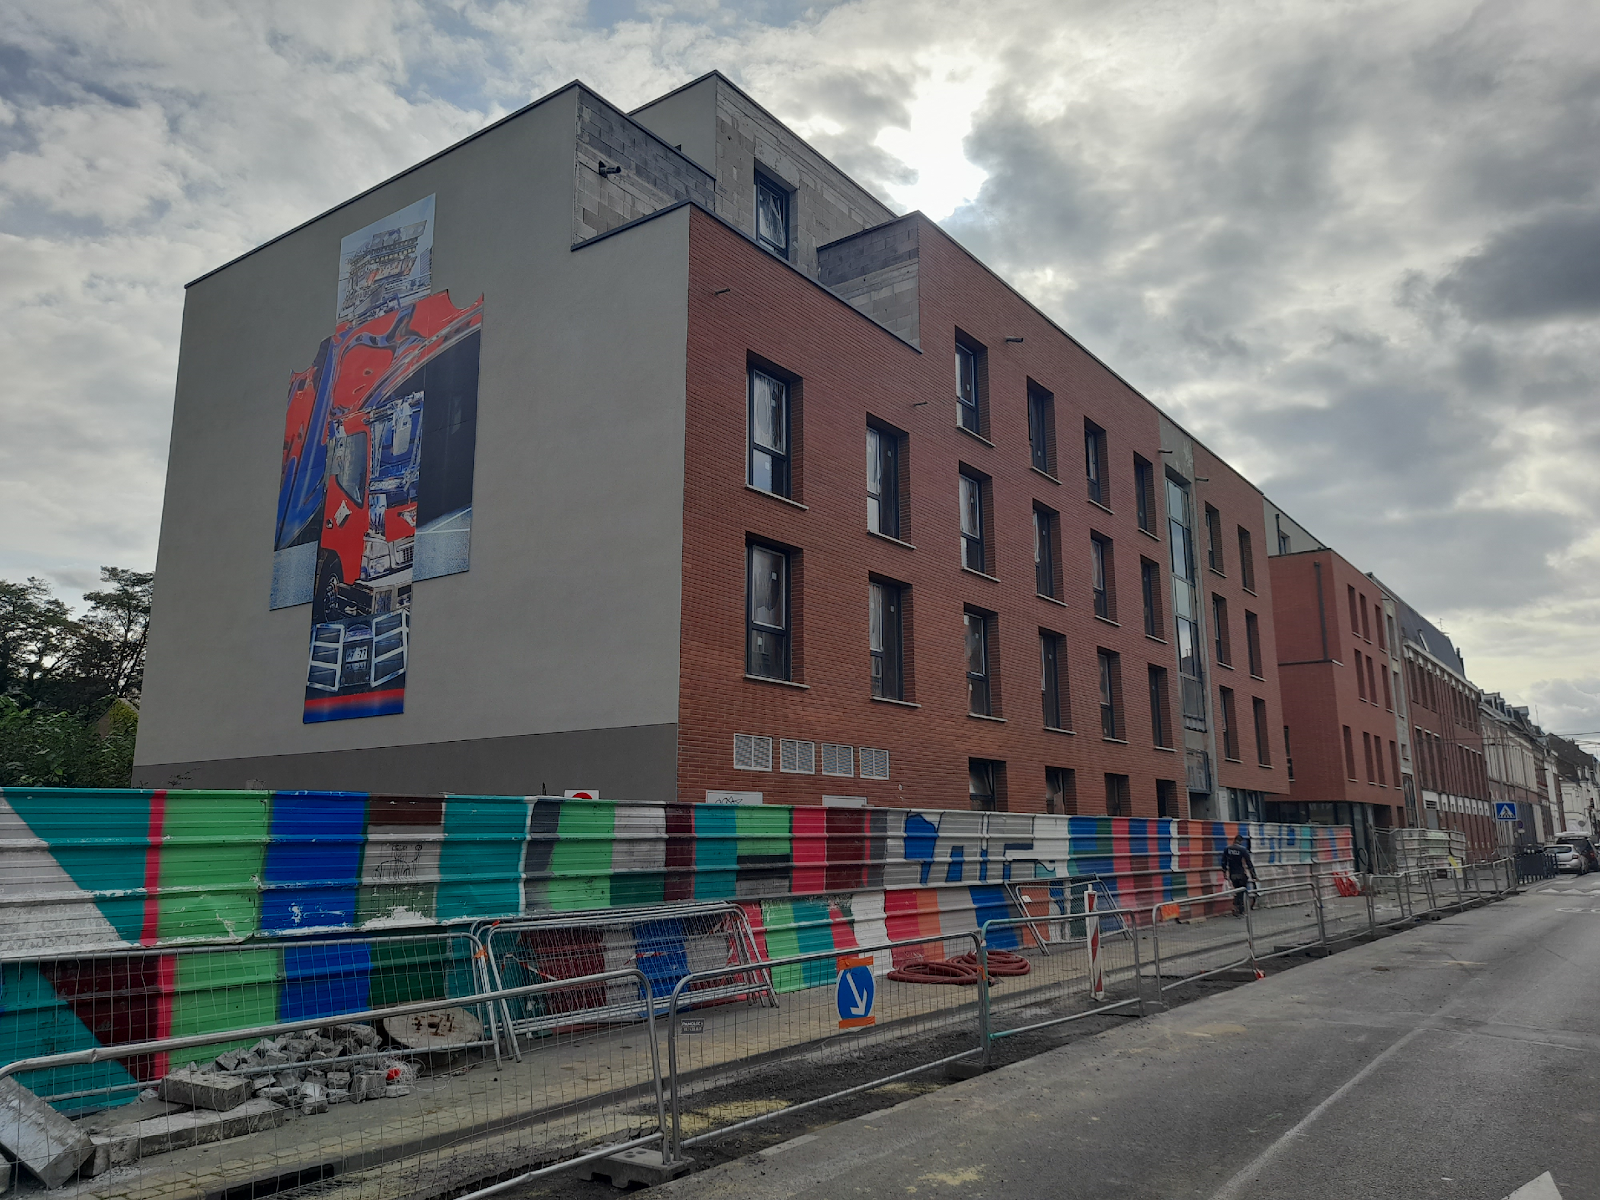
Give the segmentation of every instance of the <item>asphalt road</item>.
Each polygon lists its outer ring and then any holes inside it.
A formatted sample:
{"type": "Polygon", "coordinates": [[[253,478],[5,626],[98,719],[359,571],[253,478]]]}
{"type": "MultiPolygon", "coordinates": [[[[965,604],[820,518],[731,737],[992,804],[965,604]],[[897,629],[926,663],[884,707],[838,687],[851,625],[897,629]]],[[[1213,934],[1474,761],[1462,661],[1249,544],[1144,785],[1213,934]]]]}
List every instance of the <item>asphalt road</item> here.
{"type": "Polygon", "coordinates": [[[1565,1200],[1600,1199],[1600,881],[1568,879],[1297,968],[803,1137],[650,1192],[664,1200],[762,1200],[780,1197],[906,1196],[1143,1198],[1502,1199],[1548,1170],[1565,1200]]]}

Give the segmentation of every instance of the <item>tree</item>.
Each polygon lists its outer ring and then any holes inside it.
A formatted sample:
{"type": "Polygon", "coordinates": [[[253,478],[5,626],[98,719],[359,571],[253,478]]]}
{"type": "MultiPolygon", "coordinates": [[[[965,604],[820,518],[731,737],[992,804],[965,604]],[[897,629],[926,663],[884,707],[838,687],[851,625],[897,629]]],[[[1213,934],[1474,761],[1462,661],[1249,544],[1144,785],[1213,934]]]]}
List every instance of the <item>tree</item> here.
{"type": "Polygon", "coordinates": [[[89,607],[80,619],[37,577],[21,584],[0,580],[0,786],[128,787],[130,780],[154,575],[115,567],[101,568],[102,589],[85,594],[89,607]]]}

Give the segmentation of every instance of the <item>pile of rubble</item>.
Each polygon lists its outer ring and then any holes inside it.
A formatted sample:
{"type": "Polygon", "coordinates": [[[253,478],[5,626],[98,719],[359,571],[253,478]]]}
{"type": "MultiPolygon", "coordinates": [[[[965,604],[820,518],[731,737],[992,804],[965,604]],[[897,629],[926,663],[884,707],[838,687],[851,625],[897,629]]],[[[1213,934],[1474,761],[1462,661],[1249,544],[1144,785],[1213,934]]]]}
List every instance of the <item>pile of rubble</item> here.
{"type": "Polygon", "coordinates": [[[252,1048],[225,1052],[217,1057],[210,1072],[193,1063],[163,1079],[156,1093],[162,1099],[200,1107],[200,1095],[207,1096],[205,1107],[227,1110],[209,1101],[224,1089],[235,1105],[256,1096],[309,1113],[323,1112],[332,1104],[409,1095],[417,1070],[413,1063],[389,1056],[383,1051],[384,1039],[373,1027],[361,1024],[343,1024],[259,1041],[252,1048]]]}

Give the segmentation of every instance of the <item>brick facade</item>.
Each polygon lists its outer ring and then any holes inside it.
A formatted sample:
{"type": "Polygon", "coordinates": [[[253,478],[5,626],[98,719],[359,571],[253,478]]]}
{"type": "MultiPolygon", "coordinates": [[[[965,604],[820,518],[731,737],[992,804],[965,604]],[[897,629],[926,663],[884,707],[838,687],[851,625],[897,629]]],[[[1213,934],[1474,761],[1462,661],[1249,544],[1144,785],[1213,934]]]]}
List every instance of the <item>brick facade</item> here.
{"type": "MultiPolygon", "coordinates": [[[[1151,535],[1136,526],[1133,455],[1161,463],[1156,409],[920,216],[920,353],[707,215],[696,211],[691,221],[682,671],[678,776],[680,797],[702,799],[708,790],[759,791],[772,802],[817,803],[824,794],[866,796],[871,803],[966,808],[968,757],[1005,763],[1001,806],[1017,812],[1044,812],[1046,767],[1074,770],[1078,812],[1104,812],[1108,774],[1128,776],[1133,816],[1157,815],[1157,780],[1169,781],[1182,816],[1185,772],[1181,750],[1154,747],[1146,666],[1177,670],[1171,641],[1146,637],[1141,621],[1139,557],[1160,563],[1165,612],[1171,616],[1164,517],[1151,535]],[[794,684],[745,678],[745,547],[751,537],[793,549],[794,684]],[[747,363],[751,354],[798,378],[793,503],[745,487],[747,363]],[[884,781],[734,769],[735,733],[888,749],[892,772],[884,781]],[[874,576],[909,586],[907,656],[914,682],[904,705],[872,699],[867,648],[867,592],[874,576]],[[909,497],[899,543],[867,532],[863,444],[869,417],[904,431],[909,497]],[[997,616],[996,720],[968,714],[962,616],[967,605],[997,616]],[[956,480],[963,466],[988,477],[990,566],[985,574],[961,568],[956,480]],[[954,359],[957,331],[986,351],[985,438],[957,427],[954,359]],[[1065,637],[1067,733],[1045,729],[1040,696],[1039,631],[1065,637]],[[1036,595],[1032,517],[1036,502],[1058,513],[1062,603],[1036,595]],[[1030,381],[1054,394],[1054,475],[1031,468],[1026,399],[1030,381]],[[1091,533],[1111,540],[1118,621],[1095,617],[1088,577],[1091,533]],[[1122,738],[1101,736],[1097,650],[1121,656],[1122,738]],[[1107,433],[1108,496],[1098,505],[1087,496],[1082,439],[1086,418],[1107,433]]],[[[1265,539],[1259,494],[1214,459],[1207,459],[1232,528],[1247,521],[1259,542],[1265,539]]],[[[1228,769],[1252,790],[1287,790],[1281,753],[1259,768],[1248,736],[1249,762],[1228,769]]],[[[1266,698],[1275,728],[1282,724],[1270,633],[1264,620],[1266,678],[1238,691],[1266,698]]],[[[1264,553],[1257,561],[1258,598],[1267,617],[1269,577],[1264,553]]],[[[1237,639],[1242,648],[1244,593],[1238,580],[1218,580],[1239,600],[1237,639]]]]}

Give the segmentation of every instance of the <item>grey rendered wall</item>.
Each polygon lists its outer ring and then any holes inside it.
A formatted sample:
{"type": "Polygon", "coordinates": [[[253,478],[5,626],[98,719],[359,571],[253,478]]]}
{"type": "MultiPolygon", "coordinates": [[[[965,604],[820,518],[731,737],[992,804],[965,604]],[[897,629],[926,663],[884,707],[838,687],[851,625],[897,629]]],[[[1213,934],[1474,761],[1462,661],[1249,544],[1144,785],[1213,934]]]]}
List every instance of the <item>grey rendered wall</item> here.
{"type": "Polygon", "coordinates": [[[700,162],[706,140],[705,118],[714,114],[716,214],[753,237],[755,227],[754,180],[757,167],[793,191],[791,262],[809,276],[818,276],[817,247],[891,220],[897,215],[720,74],[715,73],[634,112],[632,117],[670,143],[683,143],[686,154],[700,162]],[[703,94],[714,88],[715,112],[710,114],[703,94]]]}
{"type": "MultiPolygon", "coordinates": [[[[670,726],[677,720],[682,512],[688,210],[672,213],[574,255],[570,252],[577,88],[570,89],[193,285],[187,297],[136,775],[153,781],[163,767],[578,731],[670,726]],[[471,571],[416,584],[405,713],[305,726],[301,721],[310,607],[268,611],[272,535],[287,384],[332,329],[340,237],[431,193],[437,196],[433,283],[459,306],[485,295],[471,571]]],[[[650,752],[659,787],[635,794],[672,795],[675,758],[658,749],[650,752]]],[[[501,782],[495,790],[527,790],[535,780],[501,782]]]]}
{"type": "Polygon", "coordinates": [[[1269,539],[1268,554],[1273,557],[1283,552],[1294,553],[1329,548],[1269,499],[1263,497],[1265,523],[1269,539]],[[1288,540],[1286,550],[1280,550],[1278,536],[1281,532],[1288,540]]]}

